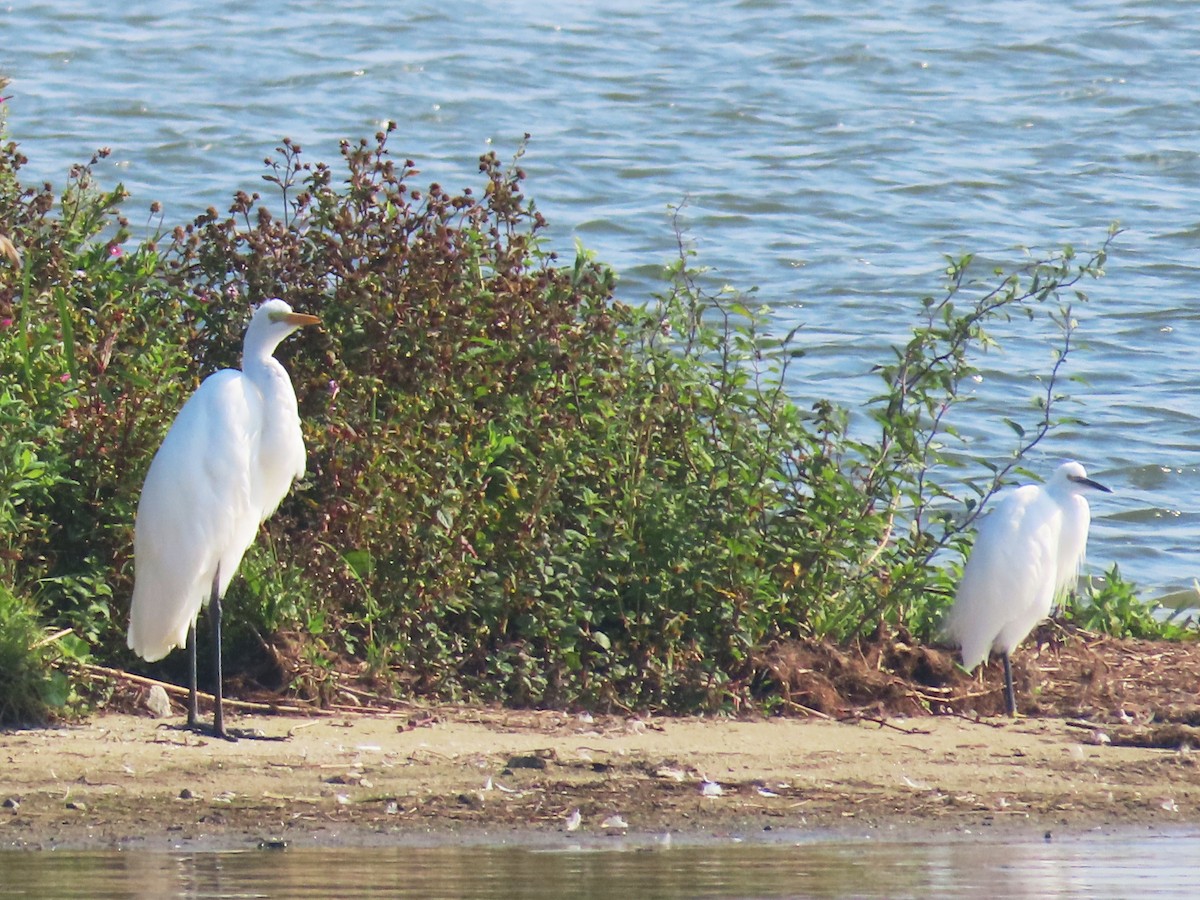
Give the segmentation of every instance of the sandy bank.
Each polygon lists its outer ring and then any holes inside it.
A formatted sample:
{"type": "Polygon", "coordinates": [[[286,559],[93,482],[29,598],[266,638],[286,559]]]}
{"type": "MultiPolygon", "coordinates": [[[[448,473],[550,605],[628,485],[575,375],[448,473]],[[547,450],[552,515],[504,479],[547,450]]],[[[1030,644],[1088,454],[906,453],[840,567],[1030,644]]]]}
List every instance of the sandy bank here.
{"type": "Polygon", "coordinates": [[[1097,743],[1103,732],[1056,718],[1008,720],[937,717],[859,722],[595,717],[459,707],[423,707],[406,714],[315,718],[239,718],[232,724],[286,740],[220,741],[165,727],[156,719],[108,713],[79,726],[0,733],[4,771],[0,791],[0,847],[112,847],[157,849],[252,846],[277,841],[293,846],[487,838],[487,834],[525,834],[530,838],[670,831],[685,837],[788,831],[983,833],[1000,829],[1056,832],[1141,825],[1165,828],[1200,825],[1200,774],[1194,752],[1097,743]]]}

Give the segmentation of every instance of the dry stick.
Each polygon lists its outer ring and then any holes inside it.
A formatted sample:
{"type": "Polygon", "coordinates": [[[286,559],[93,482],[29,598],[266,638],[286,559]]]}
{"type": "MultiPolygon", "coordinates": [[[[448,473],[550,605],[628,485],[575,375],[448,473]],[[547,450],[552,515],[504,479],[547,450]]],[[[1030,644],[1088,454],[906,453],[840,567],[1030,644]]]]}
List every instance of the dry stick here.
{"type": "Polygon", "coordinates": [[[337,683],[337,689],[355,697],[371,701],[375,701],[387,707],[392,708],[403,706],[408,706],[412,708],[413,704],[406,704],[400,701],[387,699],[377,693],[351,687],[340,681],[337,683]]]}
{"type": "MultiPolygon", "coordinates": [[[[188,696],[188,688],[112,668],[88,663],[79,663],[88,674],[106,677],[145,687],[159,686],[168,693],[183,697],[188,696]]],[[[226,699],[224,703],[239,709],[256,712],[279,713],[291,713],[307,715],[331,715],[336,714],[313,707],[305,707],[226,699]]],[[[211,703],[215,699],[211,694],[199,691],[197,696],[211,703]]]]}
{"type": "Polygon", "coordinates": [[[809,716],[815,717],[827,720],[832,720],[833,716],[804,705],[785,697],[786,698],[780,698],[784,704],[809,716]]]}
{"type": "Polygon", "coordinates": [[[36,649],[57,641],[63,637],[73,632],[73,629],[68,628],[42,638],[32,645],[31,649],[36,649]]]}
{"type": "Polygon", "coordinates": [[[992,722],[985,720],[976,714],[969,715],[952,710],[950,710],[943,715],[961,719],[967,722],[978,725],[984,725],[996,729],[1001,729],[1006,727],[1005,722],[992,722]]]}
{"type": "Polygon", "coordinates": [[[888,522],[881,540],[871,554],[858,567],[858,571],[862,572],[872,564],[886,546],[890,538],[894,526],[895,512],[895,508],[899,501],[894,497],[890,504],[891,508],[889,512],[888,522]]]}
{"type": "Polygon", "coordinates": [[[943,694],[940,696],[933,696],[915,688],[911,688],[901,680],[897,680],[893,685],[898,685],[905,696],[920,703],[930,704],[937,703],[949,703],[956,699],[952,694],[943,694]]]}
{"type": "Polygon", "coordinates": [[[359,715],[367,715],[378,718],[412,719],[411,711],[400,711],[378,707],[344,704],[330,704],[323,709],[330,715],[338,714],[359,715]]]}
{"type": "Polygon", "coordinates": [[[909,728],[897,725],[877,716],[856,712],[838,720],[843,722],[852,721],[866,721],[910,735],[931,734],[929,730],[915,727],[909,728]]]}
{"type": "MultiPolygon", "coordinates": [[[[226,698],[225,702],[237,708],[249,711],[275,713],[293,713],[307,715],[330,716],[345,714],[355,714],[402,718],[410,713],[395,711],[395,704],[392,709],[347,704],[331,704],[325,708],[244,701],[226,698]]],[[[94,675],[101,675],[145,687],[160,686],[169,693],[182,697],[188,695],[188,689],[174,684],[95,664],[81,664],[82,668],[94,675]]],[[[210,702],[214,699],[210,694],[198,690],[198,697],[210,702]]]]}

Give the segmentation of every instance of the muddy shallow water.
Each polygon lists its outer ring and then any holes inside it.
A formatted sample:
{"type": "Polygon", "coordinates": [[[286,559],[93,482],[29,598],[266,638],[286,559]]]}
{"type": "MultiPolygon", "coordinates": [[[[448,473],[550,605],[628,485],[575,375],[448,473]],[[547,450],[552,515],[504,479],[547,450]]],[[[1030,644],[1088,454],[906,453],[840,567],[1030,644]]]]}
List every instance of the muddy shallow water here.
{"type": "Polygon", "coordinates": [[[1064,839],[938,840],[813,839],[779,835],[772,840],[677,842],[620,839],[584,840],[554,848],[516,843],[481,846],[450,843],[437,847],[390,846],[273,851],[154,853],[103,851],[1,855],[0,896],[102,899],[121,897],[285,897],[295,900],[336,896],[539,898],[720,897],[926,897],[988,892],[1003,897],[1192,897],[1196,886],[1192,861],[1200,847],[1198,834],[1127,833],[1064,839]]]}

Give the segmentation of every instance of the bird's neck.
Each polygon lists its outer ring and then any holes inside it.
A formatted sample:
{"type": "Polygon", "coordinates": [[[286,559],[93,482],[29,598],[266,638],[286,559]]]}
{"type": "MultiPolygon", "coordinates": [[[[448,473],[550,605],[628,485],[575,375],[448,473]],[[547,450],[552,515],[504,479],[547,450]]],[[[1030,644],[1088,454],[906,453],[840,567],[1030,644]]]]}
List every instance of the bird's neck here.
{"type": "Polygon", "coordinates": [[[268,344],[248,341],[243,349],[242,362],[242,370],[249,374],[254,368],[269,371],[280,363],[272,356],[278,344],[268,344]]]}
{"type": "Polygon", "coordinates": [[[242,372],[263,391],[269,391],[281,381],[290,389],[290,379],[286,370],[279,361],[272,356],[269,348],[247,348],[243,355],[242,364],[242,372]]]}

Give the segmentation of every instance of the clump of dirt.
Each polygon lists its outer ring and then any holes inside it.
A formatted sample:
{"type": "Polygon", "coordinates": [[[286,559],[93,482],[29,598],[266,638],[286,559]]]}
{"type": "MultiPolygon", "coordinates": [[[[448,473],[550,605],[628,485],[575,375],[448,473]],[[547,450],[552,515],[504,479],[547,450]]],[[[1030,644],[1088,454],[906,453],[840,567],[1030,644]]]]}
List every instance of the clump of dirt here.
{"type": "MultiPolygon", "coordinates": [[[[777,642],[767,648],[756,662],[767,674],[760,695],[777,694],[786,712],[834,717],[949,714],[987,716],[1004,713],[1002,664],[995,658],[972,674],[963,670],[953,649],[916,644],[908,635],[876,635],[844,647],[816,641],[777,642]]],[[[1200,642],[1173,643],[1114,638],[1088,632],[1053,621],[1044,623],[1011,658],[1020,712],[1031,715],[1085,718],[1100,722],[1127,723],[1160,722],[1200,726],[1200,642]]]]}
{"type": "Polygon", "coordinates": [[[868,639],[846,647],[810,640],[772,643],[757,662],[769,675],[763,686],[763,693],[776,692],[787,712],[812,713],[838,718],[853,714],[892,715],[924,715],[948,710],[955,696],[967,695],[972,679],[956,665],[950,655],[938,649],[914,644],[902,637],[868,639]]]}
{"type": "Polygon", "coordinates": [[[1048,715],[1100,718],[1122,722],[1172,722],[1200,726],[1200,642],[1164,642],[1114,638],[1076,630],[1067,632],[1051,622],[1035,632],[1035,644],[1024,656],[1036,690],[1033,712],[1048,715]]]}

